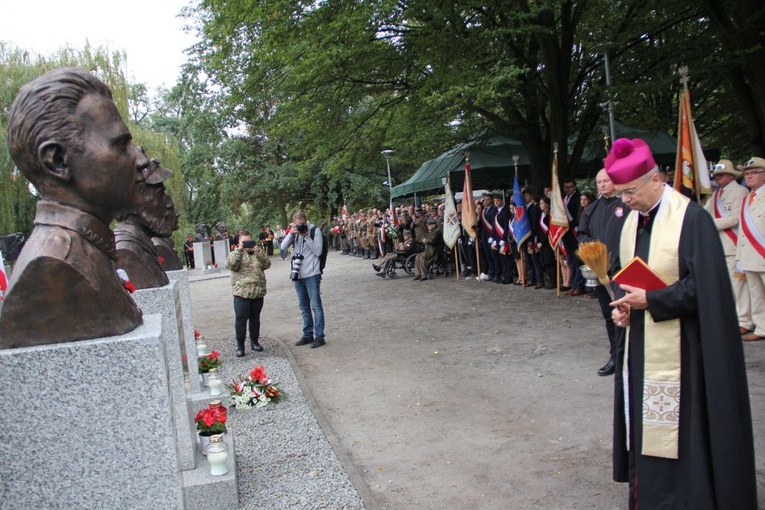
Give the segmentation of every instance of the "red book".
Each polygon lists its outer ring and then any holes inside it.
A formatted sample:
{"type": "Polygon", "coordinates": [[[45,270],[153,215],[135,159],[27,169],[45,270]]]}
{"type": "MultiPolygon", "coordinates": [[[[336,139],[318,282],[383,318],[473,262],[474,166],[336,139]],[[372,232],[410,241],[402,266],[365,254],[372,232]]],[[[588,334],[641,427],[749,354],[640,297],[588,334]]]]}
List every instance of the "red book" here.
{"type": "Polygon", "coordinates": [[[612,279],[619,284],[628,285],[646,290],[646,291],[657,290],[667,287],[667,283],[639,257],[636,256],[619,271],[612,279]]]}

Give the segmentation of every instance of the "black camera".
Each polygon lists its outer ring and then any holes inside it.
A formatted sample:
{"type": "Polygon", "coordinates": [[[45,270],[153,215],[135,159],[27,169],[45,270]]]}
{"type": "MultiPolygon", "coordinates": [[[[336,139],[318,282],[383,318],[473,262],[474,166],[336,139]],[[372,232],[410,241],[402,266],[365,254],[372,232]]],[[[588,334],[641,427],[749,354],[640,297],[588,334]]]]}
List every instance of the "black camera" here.
{"type": "Polygon", "coordinates": [[[247,241],[242,241],[243,248],[253,248],[257,245],[257,241],[253,240],[249,240],[247,241]]]}
{"type": "Polygon", "coordinates": [[[291,262],[291,266],[290,279],[294,281],[299,280],[299,274],[302,263],[304,256],[301,254],[296,254],[292,256],[291,262]]]}
{"type": "Polygon", "coordinates": [[[302,234],[307,232],[308,231],[308,227],[307,224],[303,224],[297,224],[296,227],[297,231],[302,234]]]}

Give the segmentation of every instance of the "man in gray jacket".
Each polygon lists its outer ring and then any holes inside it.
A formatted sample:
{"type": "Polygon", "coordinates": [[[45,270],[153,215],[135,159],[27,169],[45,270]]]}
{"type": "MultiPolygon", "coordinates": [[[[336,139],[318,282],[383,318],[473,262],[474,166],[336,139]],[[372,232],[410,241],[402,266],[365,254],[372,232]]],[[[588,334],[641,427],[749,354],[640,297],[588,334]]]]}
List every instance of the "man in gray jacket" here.
{"type": "Polygon", "coordinates": [[[303,320],[303,329],[302,338],[294,345],[298,346],[310,344],[313,349],[325,345],[324,330],[324,315],[320,293],[321,273],[320,258],[323,247],[323,237],[320,229],[309,222],[304,212],[296,212],[293,217],[293,224],[289,232],[281,244],[280,250],[285,251],[288,247],[293,246],[292,267],[290,277],[294,283],[303,320]]]}

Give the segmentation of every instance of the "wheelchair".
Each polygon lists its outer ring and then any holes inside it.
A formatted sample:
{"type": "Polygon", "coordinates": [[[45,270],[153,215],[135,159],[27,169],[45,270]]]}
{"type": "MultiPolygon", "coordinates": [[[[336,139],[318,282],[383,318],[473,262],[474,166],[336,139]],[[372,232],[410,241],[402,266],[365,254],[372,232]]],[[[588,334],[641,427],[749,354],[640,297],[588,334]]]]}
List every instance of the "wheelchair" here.
{"type": "Polygon", "coordinates": [[[385,272],[386,277],[392,279],[397,277],[396,269],[403,269],[407,275],[412,276],[415,274],[415,270],[414,259],[417,253],[399,255],[391,262],[387,266],[385,272]]]}
{"type": "Polygon", "coordinates": [[[440,274],[443,274],[446,278],[455,273],[455,267],[452,258],[452,253],[444,246],[438,252],[436,260],[428,267],[427,279],[431,280],[440,274]]]}

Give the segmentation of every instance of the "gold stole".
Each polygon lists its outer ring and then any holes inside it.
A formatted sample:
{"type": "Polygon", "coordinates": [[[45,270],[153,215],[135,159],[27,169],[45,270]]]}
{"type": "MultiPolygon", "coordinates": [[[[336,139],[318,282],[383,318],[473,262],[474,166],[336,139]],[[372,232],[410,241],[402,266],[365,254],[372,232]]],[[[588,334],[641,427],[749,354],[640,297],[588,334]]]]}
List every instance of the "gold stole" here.
{"type": "MultiPolygon", "coordinates": [[[[674,459],[678,458],[680,395],[681,349],[681,326],[679,318],[656,323],[646,309],[644,317],[644,356],[645,360],[642,409],[643,436],[642,441],[642,455],[674,459]]],[[[679,280],[679,242],[685,214],[689,199],[667,186],[653,221],[648,261],[648,265],[670,285],[679,280]]],[[[620,245],[620,256],[622,261],[629,261],[634,257],[639,213],[632,210],[624,225],[620,245]]],[[[628,328],[625,343],[625,358],[623,370],[623,388],[625,399],[625,415],[627,431],[627,446],[629,450],[629,377],[628,370],[629,332],[628,328]]]]}

